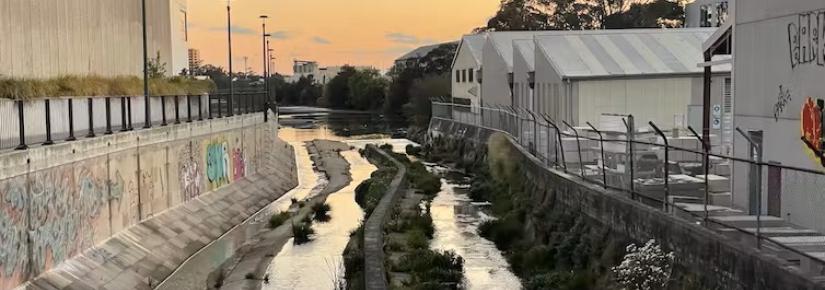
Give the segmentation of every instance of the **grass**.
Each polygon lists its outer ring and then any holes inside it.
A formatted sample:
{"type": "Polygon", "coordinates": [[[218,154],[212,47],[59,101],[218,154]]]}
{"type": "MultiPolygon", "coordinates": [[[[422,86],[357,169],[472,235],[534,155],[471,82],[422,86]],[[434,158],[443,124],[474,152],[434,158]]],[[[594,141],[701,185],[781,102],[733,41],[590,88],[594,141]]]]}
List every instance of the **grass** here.
{"type": "MultiPolygon", "coordinates": [[[[17,79],[0,77],[0,98],[24,100],[48,97],[76,97],[99,96],[134,96],[143,94],[143,82],[141,78],[129,76],[105,77],[90,75],[92,76],[63,76],[46,79],[17,79]]],[[[149,79],[150,95],[183,95],[188,94],[197,95],[212,92],[217,86],[210,80],[198,80],[182,77],[171,77],[172,78],[149,79]]]]}
{"type": "Polygon", "coordinates": [[[280,213],[272,215],[269,220],[269,227],[273,229],[274,229],[280,226],[285,222],[291,218],[291,215],[287,212],[280,212],[280,213]]]}

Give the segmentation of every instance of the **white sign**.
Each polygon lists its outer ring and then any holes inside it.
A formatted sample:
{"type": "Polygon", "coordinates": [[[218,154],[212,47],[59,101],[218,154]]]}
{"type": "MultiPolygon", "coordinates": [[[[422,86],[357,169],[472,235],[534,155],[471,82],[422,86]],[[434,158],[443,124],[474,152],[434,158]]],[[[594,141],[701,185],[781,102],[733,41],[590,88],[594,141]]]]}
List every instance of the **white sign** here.
{"type": "Polygon", "coordinates": [[[720,129],[721,127],[721,119],[716,117],[715,116],[712,120],[712,129],[720,129]]]}
{"type": "Polygon", "coordinates": [[[712,113],[713,117],[718,118],[722,117],[721,116],[722,110],[721,105],[717,105],[719,104],[712,106],[712,113]]]}

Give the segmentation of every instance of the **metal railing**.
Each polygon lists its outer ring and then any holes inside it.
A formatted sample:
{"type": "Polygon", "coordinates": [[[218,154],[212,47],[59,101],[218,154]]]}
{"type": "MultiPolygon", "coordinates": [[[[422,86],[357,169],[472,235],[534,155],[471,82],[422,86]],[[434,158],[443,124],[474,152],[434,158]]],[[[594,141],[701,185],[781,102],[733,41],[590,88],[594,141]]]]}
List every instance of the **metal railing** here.
{"type": "MultiPolygon", "coordinates": [[[[825,252],[825,236],[818,242],[804,239],[805,237],[822,236],[822,223],[825,219],[825,196],[816,193],[825,187],[825,172],[761,161],[761,148],[758,144],[741,150],[752,153],[750,159],[740,158],[713,153],[709,140],[704,140],[696,130],[663,129],[651,121],[637,129],[633,115],[621,117],[621,131],[614,125],[611,130],[600,129],[587,121],[585,126],[575,126],[564,120],[555,120],[549,116],[521,108],[505,107],[471,107],[464,105],[434,102],[432,106],[433,122],[448,121],[505,133],[545,165],[581,178],[586,181],[625,194],[631,199],[669,214],[712,229],[736,240],[753,246],[761,251],[767,251],[798,265],[806,274],[821,275],[825,270],[825,260],[812,252],[825,252]]],[[[742,130],[738,130],[745,143],[757,143],[742,130]]]]}
{"type": "Polygon", "coordinates": [[[80,137],[91,138],[147,127],[147,116],[149,116],[148,127],[163,126],[245,114],[261,113],[270,105],[266,92],[228,94],[224,93],[197,95],[169,95],[149,97],[148,113],[144,96],[42,98],[31,100],[18,100],[0,99],[0,150],[9,149],[24,150],[35,144],[48,146],[60,141],[75,141],[80,137]]]}

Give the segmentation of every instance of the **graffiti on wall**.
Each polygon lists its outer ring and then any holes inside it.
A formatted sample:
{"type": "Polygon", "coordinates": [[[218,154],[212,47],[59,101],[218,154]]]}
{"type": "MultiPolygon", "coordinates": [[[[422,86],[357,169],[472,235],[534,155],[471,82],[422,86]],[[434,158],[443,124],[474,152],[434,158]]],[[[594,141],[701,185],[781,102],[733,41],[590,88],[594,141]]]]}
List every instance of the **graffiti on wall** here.
{"type": "Polygon", "coordinates": [[[802,141],[807,149],[809,154],[813,157],[815,161],[825,166],[825,156],[823,156],[823,148],[825,148],[825,142],[823,142],[823,123],[822,121],[823,107],[825,107],[825,102],[821,99],[814,100],[813,98],[809,97],[803,102],[801,113],[801,127],[802,141]]]}
{"type": "Polygon", "coordinates": [[[221,141],[212,141],[207,144],[206,149],[206,165],[207,179],[210,189],[216,189],[231,182],[230,176],[231,172],[231,166],[229,146],[227,142],[225,140],[221,141]]]}
{"type": "Polygon", "coordinates": [[[188,201],[197,197],[201,194],[203,188],[202,183],[203,178],[202,173],[202,168],[199,156],[193,152],[193,148],[190,146],[184,146],[180,153],[180,161],[178,166],[181,191],[184,201],[188,201]]]}
{"type": "Polygon", "coordinates": [[[793,70],[802,65],[814,65],[822,67],[825,66],[825,10],[817,10],[798,14],[795,20],[788,24],[788,34],[790,61],[793,70]]]}
{"type": "Polygon", "coordinates": [[[10,289],[25,281],[27,273],[26,271],[28,266],[26,236],[26,215],[25,211],[26,205],[25,180],[22,176],[4,181],[0,185],[0,289],[10,289]]]}
{"type": "Polygon", "coordinates": [[[36,173],[29,183],[31,203],[31,219],[32,265],[36,273],[46,270],[78,253],[94,244],[96,231],[101,230],[96,228],[96,221],[104,211],[108,214],[108,196],[107,176],[84,166],[75,166],[70,165],[51,169],[36,173]],[[75,179],[74,170],[79,170],[75,179]]]}
{"type": "Polygon", "coordinates": [[[779,92],[776,103],[774,105],[774,117],[776,122],[780,121],[779,120],[779,116],[784,113],[787,106],[792,100],[792,95],[791,97],[790,89],[784,88],[781,84],[779,87],[779,92]]]}
{"type": "Polygon", "coordinates": [[[245,177],[246,164],[242,150],[239,148],[234,148],[232,156],[233,180],[237,180],[245,177]]]}

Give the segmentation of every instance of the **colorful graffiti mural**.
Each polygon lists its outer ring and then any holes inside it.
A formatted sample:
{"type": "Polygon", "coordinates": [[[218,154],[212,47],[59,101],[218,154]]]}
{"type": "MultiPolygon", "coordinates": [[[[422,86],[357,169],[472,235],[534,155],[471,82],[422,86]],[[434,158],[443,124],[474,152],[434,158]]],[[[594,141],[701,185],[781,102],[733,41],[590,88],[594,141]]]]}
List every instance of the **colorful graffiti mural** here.
{"type": "Polygon", "coordinates": [[[178,167],[178,175],[180,183],[180,190],[184,201],[187,201],[196,198],[201,194],[203,186],[203,181],[202,168],[199,156],[196,154],[191,146],[187,145],[182,148],[180,152],[180,159],[178,167]]]}
{"type": "Polygon", "coordinates": [[[232,156],[232,163],[233,181],[236,180],[241,179],[245,177],[246,171],[246,163],[244,157],[243,151],[239,148],[234,148],[232,156]]]}
{"type": "Polygon", "coordinates": [[[809,97],[803,102],[800,121],[801,127],[802,141],[808,150],[809,155],[811,155],[815,161],[825,167],[825,156],[823,156],[823,148],[825,148],[825,140],[823,134],[823,124],[822,120],[823,114],[823,107],[825,107],[825,101],[818,99],[815,102],[813,98],[809,97]]]}
{"type": "Polygon", "coordinates": [[[218,188],[231,182],[230,175],[231,171],[231,167],[228,144],[226,141],[214,141],[207,144],[206,149],[207,179],[210,190],[218,188]]]}
{"type": "Polygon", "coordinates": [[[25,177],[19,177],[3,181],[0,185],[0,289],[10,289],[26,280],[28,265],[26,235],[26,210],[25,177]]]}

